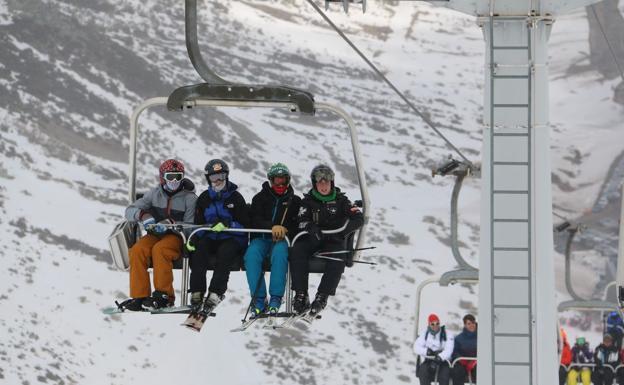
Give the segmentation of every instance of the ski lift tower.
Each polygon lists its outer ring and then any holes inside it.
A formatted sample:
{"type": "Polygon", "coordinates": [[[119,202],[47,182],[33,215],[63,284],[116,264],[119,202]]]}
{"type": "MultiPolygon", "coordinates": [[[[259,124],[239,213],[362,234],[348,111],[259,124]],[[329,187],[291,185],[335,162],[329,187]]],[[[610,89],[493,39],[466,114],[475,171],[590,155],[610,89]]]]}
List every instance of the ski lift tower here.
{"type": "Polygon", "coordinates": [[[550,144],[548,120],[548,53],[547,44],[553,22],[556,17],[574,8],[591,4],[597,0],[450,0],[430,2],[476,16],[478,23],[483,29],[486,45],[486,56],[482,174],[481,241],[479,275],[479,330],[478,349],[479,383],[497,385],[550,385],[558,383],[557,333],[553,254],[550,144]]]}

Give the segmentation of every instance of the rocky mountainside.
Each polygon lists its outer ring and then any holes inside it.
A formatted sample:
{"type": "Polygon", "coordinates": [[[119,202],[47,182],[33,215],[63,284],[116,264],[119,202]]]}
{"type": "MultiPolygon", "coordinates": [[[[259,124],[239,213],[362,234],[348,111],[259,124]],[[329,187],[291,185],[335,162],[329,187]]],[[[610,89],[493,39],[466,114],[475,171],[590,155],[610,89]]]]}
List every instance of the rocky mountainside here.
{"type": "MultiPolygon", "coordinates": [[[[114,270],[109,262],[106,239],[127,203],[128,116],[144,99],[167,95],[177,87],[202,82],[187,59],[184,38],[184,11],[182,2],[109,0],[77,1],[0,0],[0,231],[2,235],[0,286],[0,383],[105,384],[199,382],[238,384],[392,384],[413,382],[413,352],[415,288],[424,279],[455,267],[448,245],[451,179],[431,179],[430,168],[452,152],[349,48],[304,1],[204,1],[199,4],[200,39],[205,57],[222,77],[239,83],[288,85],[312,91],[318,101],[339,105],[352,115],[358,126],[372,203],[367,243],[378,247],[363,257],[380,263],[376,267],[358,266],[348,270],[324,317],[309,329],[268,333],[256,329],[243,334],[230,333],[244,313],[248,295],[243,273],[232,273],[226,301],[199,336],[178,327],[182,316],[103,316],[99,309],[127,296],[128,275],[114,270]]],[[[221,157],[231,164],[231,177],[249,200],[259,187],[269,163],[282,160],[293,170],[295,188],[300,194],[309,188],[308,172],[318,162],[329,162],[337,171],[337,183],[353,199],[359,198],[349,140],[342,122],[325,112],[308,118],[280,111],[221,108],[175,112],[157,109],[142,116],[139,149],[139,191],[156,183],[156,168],[162,159],[173,156],[182,159],[200,190],[206,187],[201,170],[209,158],[221,157]]],[[[480,161],[484,42],[473,18],[423,2],[369,2],[367,13],[341,14],[337,6],[328,14],[402,91],[473,161],[480,161]]],[[[593,209],[615,172],[609,172],[623,150],[621,83],[588,11],[580,9],[556,21],[551,38],[551,105],[554,206],[565,216],[576,218],[593,209]]],[[[452,330],[458,328],[461,315],[477,309],[475,288],[427,289],[422,312],[437,311],[452,330]]],[[[470,180],[461,193],[460,249],[471,264],[478,264],[479,180],[470,180]]],[[[608,0],[597,12],[610,36],[622,36],[621,15],[624,5],[608,0]]],[[[603,275],[605,261],[614,257],[609,249],[592,257],[589,270],[603,275]]],[[[590,278],[581,289],[591,294],[600,279],[590,278]]],[[[612,221],[604,233],[617,231],[612,221]]]]}

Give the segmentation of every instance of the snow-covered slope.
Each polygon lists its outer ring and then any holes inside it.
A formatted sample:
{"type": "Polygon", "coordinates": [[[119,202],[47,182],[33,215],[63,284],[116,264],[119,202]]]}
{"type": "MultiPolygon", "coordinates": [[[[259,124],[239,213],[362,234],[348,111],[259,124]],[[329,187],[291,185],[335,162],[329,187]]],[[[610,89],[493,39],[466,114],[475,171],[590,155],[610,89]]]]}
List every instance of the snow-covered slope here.
{"type": "MultiPolygon", "coordinates": [[[[411,352],[414,326],[415,288],[421,280],[455,267],[448,246],[450,180],[430,178],[429,168],[451,152],[302,1],[213,1],[200,3],[200,35],[204,54],[222,77],[244,83],[277,83],[311,90],[318,101],[339,104],[354,116],[359,128],[372,201],[368,240],[378,248],[364,256],[379,263],[378,267],[357,266],[347,271],[325,317],[309,329],[269,333],[253,330],[243,334],[229,333],[244,313],[248,290],[242,273],[232,273],[227,300],[199,336],[178,327],[183,316],[103,316],[98,310],[127,295],[128,276],[111,268],[105,240],[126,205],[127,183],[128,115],[145,98],[168,95],[175,87],[201,82],[186,57],[182,5],[161,1],[105,0],[83,4],[74,2],[0,0],[0,231],[2,235],[0,293],[0,383],[111,384],[180,382],[180,378],[196,383],[259,384],[392,384],[413,382],[414,357],[411,352]]],[[[184,161],[193,180],[203,189],[202,167],[213,156],[230,162],[231,176],[249,200],[259,187],[269,162],[284,161],[292,169],[297,192],[309,189],[308,170],[322,160],[336,166],[339,184],[353,200],[359,198],[348,138],[343,125],[333,116],[301,117],[274,111],[220,109],[177,113],[156,110],[142,117],[139,152],[139,191],[157,182],[155,172],[160,160],[174,155],[184,161]]],[[[480,159],[484,43],[473,18],[422,3],[375,2],[365,14],[330,14],[363,51],[475,162],[480,159]]],[[[589,27],[585,10],[581,9],[556,21],[551,40],[551,119],[553,127],[553,172],[555,206],[572,218],[593,207],[611,165],[622,150],[624,109],[612,99],[619,80],[590,62],[589,27]]],[[[444,321],[457,329],[464,312],[476,310],[476,291],[468,287],[427,290],[423,312],[438,311],[444,321]]],[[[467,181],[461,197],[461,250],[472,264],[477,264],[479,199],[478,181],[467,181]]],[[[599,255],[591,268],[601,273],[606,255],[599,255]]]]}

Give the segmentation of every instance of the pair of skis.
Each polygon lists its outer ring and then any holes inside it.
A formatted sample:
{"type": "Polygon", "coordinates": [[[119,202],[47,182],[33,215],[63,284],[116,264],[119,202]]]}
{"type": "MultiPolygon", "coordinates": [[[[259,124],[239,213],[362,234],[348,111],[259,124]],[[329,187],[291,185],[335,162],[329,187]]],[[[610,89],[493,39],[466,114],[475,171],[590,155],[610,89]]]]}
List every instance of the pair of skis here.
{"type": "Polygon", "coordinates": [[[321,318],[320,313],[312,314],[308,311],[299,314],[289,313],[280,313],[273,315],[266,313],[261,314],[242,322],[242,325],[229,331],[232,332],[241,332],[246,330],[250,327],[257,321],[261,319],[266,319],[266,321],[262,327],[262,329],[270,329],[274,330],[279,329],[285,329],[290,328],[299,321],[304,321],[310,324],[315,320],[321,318]],[[277,321],[278,318],[286,318],[286,320],[280,324],[277,321]]]}

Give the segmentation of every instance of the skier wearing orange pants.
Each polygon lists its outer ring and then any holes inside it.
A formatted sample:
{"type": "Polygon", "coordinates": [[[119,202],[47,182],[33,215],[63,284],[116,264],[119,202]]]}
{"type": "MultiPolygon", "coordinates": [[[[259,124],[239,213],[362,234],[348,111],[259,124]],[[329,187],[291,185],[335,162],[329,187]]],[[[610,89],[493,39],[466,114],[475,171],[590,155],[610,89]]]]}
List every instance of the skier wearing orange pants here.
{"type": "Polygon", "coordinates": [[[123,302],[120,306],[131,311],[153,310],[174,305],[173,272],[173,262],[181,256],[182,242],[181,237],[170,230],[165,224],[180,223],[192,224],[194,220],[194,212],[197,199],[192,182],[184,177],[184,166],[179,160],[169,159],[162,163],[159,169],[160,184],[146,193],[142,198],[138,199],[127,208],[125,215],[127,220],[138,222],[144,227],[148,234],[137,241],[129,250],[129,263],[130,299],[123,302]],[[153,266],[154,292],[151,288],[148,267],[153,266]]]}

